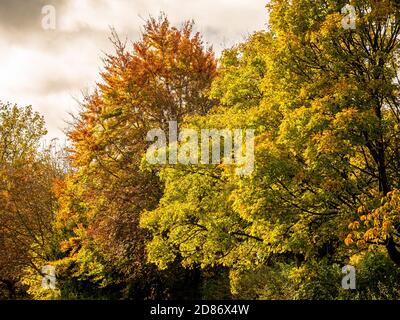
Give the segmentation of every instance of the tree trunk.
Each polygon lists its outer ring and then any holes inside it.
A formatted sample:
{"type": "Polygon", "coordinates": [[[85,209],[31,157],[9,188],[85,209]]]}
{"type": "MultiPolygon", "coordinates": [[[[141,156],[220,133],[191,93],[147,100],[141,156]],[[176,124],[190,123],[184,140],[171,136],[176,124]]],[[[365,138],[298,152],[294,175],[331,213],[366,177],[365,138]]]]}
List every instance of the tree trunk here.
{"type": "Polygon", "coordinates": [[[394,238],[390,236],[386,245],[386,248],[389,256],[391,260],[399,266],[400,266],[400,254],[399,249],[398,251],[395,241],[392,239],[394,238]]]}

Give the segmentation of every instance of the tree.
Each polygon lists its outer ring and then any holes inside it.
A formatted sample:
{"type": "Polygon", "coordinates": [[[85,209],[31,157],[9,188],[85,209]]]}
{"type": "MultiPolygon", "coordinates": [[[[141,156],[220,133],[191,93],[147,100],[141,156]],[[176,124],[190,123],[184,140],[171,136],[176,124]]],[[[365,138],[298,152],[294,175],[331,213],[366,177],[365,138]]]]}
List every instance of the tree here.
{"type": "MultiPolygon", "coordinates": [[[[161,173],[165,183],[164,195],[156,209],[145,213],[141,220],[142,226],[150,230],[154,238],[148,245],[149,259],[165,269],[178,256],[182,256],[184,266],[200,263],[204,267],[211,265],[223,265],[230,268],[232,276],[263,270],[280,270],[279,263],[283,263],[295,272],[312,273],[317,262],[345,264],[358,249],[348,246],[356,236],[361,240],[357,244],[383,245],[392,261],[398,263],[397,210],[399,123],[398,82],[399,7],[394,1],[353,1],[357,13],[356,30],[347,30],[342,27],[341,8],[345,5],[345,1],[274,0],[269,3],[270,19],[270,32],[256,34],[240,47],[225,51],[211,93],[220,105],[205,116],[188,119],[186,124],[196,128],[252,128],[256,130],[256,168],[250,177],[237,177],[229,166],[193,167],[166,167],[161,173]],[[356,221],[359,213],[366,225],[356,221]]],[[[321,274],[331,274],[336,272],[322,266],[321,274]]]]}
{"type": "MultiPolygon", "coordinates": [[[[287,135],[286,139],[304,143],[304,137],[309,139],[308,151],[313,162],[320,165],[315,168],[323,174],[318,183],[312,182],[314,192],[320,195],[324,193],[323,202],[331,201],[325,212],[339,218],[336,223],[344,224],[353,218],[356,211],[362,212],[363,208],[377,208],[381,200],[386,198],[397,185],[398,137],[398,83],[397,79],[398,61],[397,45],[399,40],[399,7],[395,1],[357,1],[353,2],[357,15],[357,28],[353,31],[341,28],[341,17],[338,12],[342,3],[319,2],[311,3],[300,1],[289,6],[283,1],[276,1],[270,5],[275,14],[271,18],[286,41],[291,63],[291,73],[303,82],[300,93],[311,103],[300,109],[296,109],[290,119],[292,123],[299,122],[313,130],[305,135],[287,135]],[[296,10],[300,8],[300,17],[310,24],[304,24],[299,20],[288,27],[283,25],[280,16],[285,9],[296,10]],[[322,12],[314,19],[306,19],[316,12],[322,12]],[[304,73],[305,66],[309,72],[304,73]],[[321,9],[325,5],[326,11],[321,9]]],[[[388,230],[379,243],[385,246],[393,262],[400,263],[396,242],[395,229],[388,230]]],[[[296,133],[295,127],[287,122],[288,132],[296,133]]],[[[363,241],[373,243],[367,231],[363,241]]],[[[346,242],[351,244],[351,235],[346,242]]],[[[349,225],[352,229],[358,223],[349,225]]]]}
{"type": "Polygon", "coordinates": [[[12,299],[23,296],[25,288],[22,281],[27,274],[27,269],[32,269],[36,275],[40,277],[42,266],[52,259],[51,252],[54,241],[54,236],[52,224],[57,203],[52,189],[54,181],[62,178],[62,174],[47,151],[39,152],[39,141],[46,132],[43,117],[32,111],[31,107],[21,108],[15,105],[0,103],[0,242],[1,246],[0,255],[0,282],[5,286],[6,297],[12,299]]]}
{"type": "MultiPolygon", "coordinates": [[[[139,228],[138,221],[141,211],[155,208],[162,194],[162,187],[156,171],[150,172],[141,170],[141,159],[148,146],[146,135],[151,128],[164,128],[169,120],[181,121],[185,115],[204,114],[213,104],[206,96],[217,65],[211,48],[204,48],[200,35],[193,33],[193,23],[187,22],[179,29],[171,26],[164,14],[158,19],[150,18],[145,25],[141,40],[133,44],[133,51],[128,51],[124,42],[120,41],[114,32],[111,39],[115,47],[115,55],[106,55],[102,80],[93,94],[87,97],[83,104],[83,109],[69,135],[73,145],[70,149],[73,172],[69,176],[59,197],[61,206],[57,219],[60,232],[64,233],[65,241],[61,244],[65,257],[56,263],[62,274],[77,286],[82,282],[90,283],[94,290],[112,288],[116,295],[138,299],[147,297],[168,296],[164,293],[167,280],[160,275],[153,266],[147,264],[144,245],[149,233],[139,228]]],[[[174,281],[180,275],[170,276],[170,281],[174,281]]]]}

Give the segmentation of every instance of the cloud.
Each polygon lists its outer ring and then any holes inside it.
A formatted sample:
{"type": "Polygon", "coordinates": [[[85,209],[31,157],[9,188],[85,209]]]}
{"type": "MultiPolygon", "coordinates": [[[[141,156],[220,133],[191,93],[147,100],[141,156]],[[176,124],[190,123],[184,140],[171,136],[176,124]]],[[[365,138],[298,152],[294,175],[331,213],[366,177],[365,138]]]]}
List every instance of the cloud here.
{"type": "Polygon", "coordinates": [[[99,71],[101,70],[103,53],[112,51],[112,47],[108,39],[110,32],[110,25],[114,27],[120,35],[134,41],[139,38],[141,27],[149,15],[156,16],[162,11],[166,13],[173,24],[178,25],[189,19],[195,19],[197,30],[202,33],[205,41],[213,45],[218,54],[223,49],[243,40],[249,33],[265,28],[266,20],[265,0],[117,0],[22,0],[0,1],[0,99],[26,105],[32,104],[35,109],[45,115],[49,131],[49,138],[63,137],[62,129],[69,112],[77,109],[77,104],[74,98],[79,97],[82,90],[93,88],[95,82],[99,80],[99,71]],[[43,17],[42,11],[43,5],[53,5],[56,10],[57,28],[53,31],[42,30],[41,22],[43,17]]]}
{"type": "Polygon", "coordinates": [[[13,1],[5,0],[0,1],[0,25],[9,31],[17,32],[33,32],[41,30],[41,22],[43,17],[42,12],[42,8],[46,5],[54,5],[61,11],[63,10],[68,2],[68,0],[11,0],[13,1]]]}

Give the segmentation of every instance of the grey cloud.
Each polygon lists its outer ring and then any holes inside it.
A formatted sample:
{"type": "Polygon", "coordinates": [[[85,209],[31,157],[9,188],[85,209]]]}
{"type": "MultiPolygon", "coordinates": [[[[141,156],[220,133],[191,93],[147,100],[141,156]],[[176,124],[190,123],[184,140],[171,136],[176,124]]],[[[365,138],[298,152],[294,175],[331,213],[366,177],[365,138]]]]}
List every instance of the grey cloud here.
{"type": "Polygon", "coordinates": [[[98,79],[102,64],[101,58],[104,57],[104,52],[112,52],[112,46],[108,39],[110,33],[109,26],[115,26],[121,38],[127,37],[131,42],[139,39],[141,27],[149,15],[156,16],[163,10],[173,24],[178,24],[188,19],[195,19],[196,29],[202,33],[204,41],[218,52],[222,49],[240,41],[250,32],[264,27],[266,18],[265,4],[268,0],[236,0],[232,2],[225,0],[55,0],[0,0],[0,56],[2,52],[6,59],[0,60],[0,70],[16,70],[15,74],[0,75],[0,99],[5,99],[23,104],[30,104],[45,115],[51,136],[59,135],[64,119],[68,117],[67,111],[72,111],[77,104],[73,98],[79,98],[80,91],[93,86],[98,79]],[[54,5],[57,11],[57,20],[71,22],[72,28],[58,28],[54,31],[46,31],[41,28],[42,10],[43,5],[54,5]],[[33,61],[20,63],[25,55],[33,61]],[[10,49],[16,58],[6,54],[10,49]]]}
{"type": "Polygon", "coordinates": [[[0,0],[0,25],[5,29],[20,32],[24,32],[38,30],[41,28],[42,10],[43,6],[50,5],[56,6],[57,10],[62,10],[66,4],[68,0],[0,0]]]}

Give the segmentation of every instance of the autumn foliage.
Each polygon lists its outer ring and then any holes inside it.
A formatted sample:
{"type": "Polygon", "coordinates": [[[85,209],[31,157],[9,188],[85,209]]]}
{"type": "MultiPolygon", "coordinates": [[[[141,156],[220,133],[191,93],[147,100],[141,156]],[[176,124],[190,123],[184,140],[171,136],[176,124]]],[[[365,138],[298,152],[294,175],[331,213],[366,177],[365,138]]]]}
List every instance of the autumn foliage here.
{"type": "Polygon", "coordinates": [[[105,56],[101,80],[91,94],[85,96],[69,132],[68,165],[38,148],[37,143],[45,132],[42,118],[30,110],[6,105],[0,105],[0,242],[8,250],[0,252],[0,280],[11,299],[21,292],[34,298],[86,299],[90,298],[145,299],[205,298],[224,299],[398,299],[400,294],[400,177],[400,112],[399,89],[400,7],[396,1],[352,1],[357,13],[357,29],[343,29],[341,10],[345,1],[301,0],[271,0],[268,5],[269,29],[253,33],[246,41],[224,51],[217,60],[189,21],[175,28],[164,15],[147,20],[140,40],[132,44],[122,40],[112,31],[111,39],[116,52],[105,56]],[[250,176],[238,176],[230,165],[151,165],[145,158],[148,131],[154,128],[168,129],[168,121],[178,121],[179,126],[194,129],[255,129],[255,169],[250,176]],[[50,293],[40,289],[40,267],[45,263],[57,268],[58,289],[50,293]],[[341,288],[341,268],[349,263],[357,268],[358,289],[355,293],[341,288]]]}

